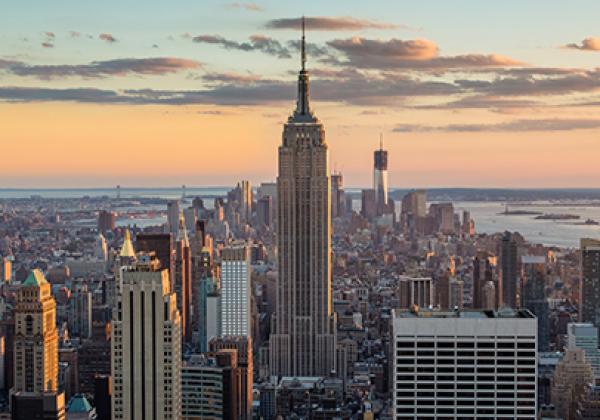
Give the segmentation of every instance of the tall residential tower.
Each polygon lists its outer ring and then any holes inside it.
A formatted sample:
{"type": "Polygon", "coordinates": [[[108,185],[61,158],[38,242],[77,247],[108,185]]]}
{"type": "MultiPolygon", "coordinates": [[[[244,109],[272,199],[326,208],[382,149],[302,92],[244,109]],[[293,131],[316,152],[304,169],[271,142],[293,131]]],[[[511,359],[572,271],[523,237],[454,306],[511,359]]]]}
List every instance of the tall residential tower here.
{"type": "Polygon", "coordinates": [[[270,342],[270,367],[272,375],[295,376],[325,376],[335,369],[335,316],[332,309],[331,272],[331,238],[330,183],[328,164],[328,151],[323,125],[309,108],[309,76],[306,67],[304,24],[303,20],[302,49],[302,67],[299,73],[297,107],[284,126],[281,146],[279,148],[279,172],[277,180],[277,207],[278,229],[277,233],[279,276],[277,290],[276,311],[270,342]]]}

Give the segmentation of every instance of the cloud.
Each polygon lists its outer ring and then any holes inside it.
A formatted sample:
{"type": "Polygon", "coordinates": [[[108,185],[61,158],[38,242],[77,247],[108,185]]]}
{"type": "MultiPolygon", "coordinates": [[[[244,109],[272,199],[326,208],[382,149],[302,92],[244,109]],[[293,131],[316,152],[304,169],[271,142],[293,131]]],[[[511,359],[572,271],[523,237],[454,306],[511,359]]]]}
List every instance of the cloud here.
{"type": "MultiPolygon", "coordinates": [[[[318,58],[320,59],[325,58],[328,60],[334,60],[333,53],[326,47],[314,43],[308,42],[305,45],[306,53],[309,58],[318,58]]],[[[301,40],[291,40],[286,43],[289,49],[298,52],[301,50],[301,40]]]]}
{"type": "Polygon", "coordinates": [[[441,126],[413,125],[415,124],[398,125],[392,130],[395,132],[408,133],[447,132],[465,133],[488,132],[507,132],[558,131],[567,131],[583,129],[596,129],[600,128],[600,119],[520,119],[512,121],[494,124],[453,124],[441,126]]]}
{"type": "Polygon", "coordinates": [[[206,110],[202,111],[198,111],[197,114],[204,115],[220,116],[223,115],[230,115],[231,113],[225,111],[219,110],[206,110]]]}
{"type": "MultiPolygon", "coordinates": [[[[202,90],[185,90],[179,91],[146,89],[115,91],[102,91],[88,88],[76,89],[59,89],[14,87],[0,88],[0,99],[7,101],[61,101],[111,103],[123,103],[139,105],[152,104],[177,105],[203,104],[226,105],[253,105],[285,103],[292,109],[296,93],[296,85],[294,81],[261,80],[251,81],[234,81],[240,75],[205,75],[215,80],[215,84],[202,90]]],[[[459,93],[458,89],[451,84],[440,82],[419,81],[407,78],[394,80],[368,78],[357,73],[348,72],[348,77],[344,79],[319,79],[312,83],[314,100],[319,101],[370,105],[375,104],[380,105],[386,102],[397,104],[403,99],[416,96],[425,96],[450,95],[459,93]]]]}
{"type": "Polygon", "coordinates": [[[233,3],[228,3],[225,5],[227,8],[234,9],[244,9],[250,11],[256,12],[260,12],[264,11],[264,8],[260,6],[255,3],[249,3],[231,2],[233,3]]]}
{"type": "Polygon", "coordinates": [[[527,99],[504,98],[495,96],[475,95],[461,98],[460,99],[440,104],[424,105],[417,106],[414,108],[421,109],[486,109],[505,112],[508,110],[514,110],[526,108],[532,108],[542,106],[539,102],[527,99]]]}
{"type": "Polygon", "coordinates": [[[70,65],[31,65],[20,61],[0,60],[0,70],[19,76],[28,76],[46,80],[51,79],[69,77],[98,78],[110,76],[124,76],[129,74],[148,75],[161,75],[199,68],[202,63],[192,60],[170,57],[158,57],[156,58],[129,58],[100,61],[95,61],[88,64],[70,65]]]}
{"type": "Polygon", "coordinates": [[[278,41],[269,37],[261,35],[254,35],[250,37],[248,42],[239,42],[227,39],[221,36],[215,35],[199,35],[192,38],[193,42],[198,43],[217,44],[227,49],[231,49],[245,51],[259,51],[280,58],[291,58],[291,54],[288,48],[283,45],[278,41]]]}
{"type": "Polygon", "coordinates": [[[514,66],[523,64],[508,57],[495,54],[471,54],[452,56],[439,56],[439,47],[432,41],[423,39],[407,40],[396,39],[384,40],[369,39],[361,37],[355,37],[347,39],[336,39],[326,43],[332,48],[343,54],[345,58],[331,63],[334,64],[362,68],[385,69],[432,69],[469,68],[514,66]]]}
{"type": "Polygon", "coordinates": [[[583,40],[580,44],[574,43],[567,44],[563,46],[563,48],[580,50],[587,51],[600,51],[600,38],[596,37],[588,37],[583,40]]]}
{"type": "MultiPolygon", "coordinates": [[[[361,19],[357,19],[350,17],[320,17],[305,17],[306,27],[310,30],[339,31],[349,30],[376,29],[397,29],[402,26],[394,24],[361,19]]],[[[283,18],[270,20],[265,26],[270,29],[289,29],[298,30],[301,26],[301,18],[283,18]]]]}
{"type": "Polygon", "coordinates": [[[54,44],[50,42],[42,42],[41,45],[42,47],[47,48],[54,48],[54,44]]]}
{"type": "Polygon", "coordinates": [[[106,33],[101,33],[98,38],[103,41],[104,41],[108,43],[113,43],[117,42],[117,40],[112,34],[106,33]]]}
{"type": "Polygon", "coordinates": [[[510,77],[498,77],[492,80],[483,80],[461,79],[456,80],[453,82],[466,92],[473,92],[483,94],[498,96],[531,96],[554,95],[561,95],[573,93],[594,91],[600,88],[600,69],[586,70],[572,71],[564,75],[552,77],[531,75],[524,74],[520,76],[510,77]]]}
{"type": "Polygon", "coordinates": [[[223,84],[221,83],[236,84],[247,84],[254,83],[258,82],[262,80],[261,76],[249,73],[243,74],[232,72],[228,72],[224,73],[207,73],[201,76],[200,78],[205,81],[211,83],[216,83],[223,84]]]}

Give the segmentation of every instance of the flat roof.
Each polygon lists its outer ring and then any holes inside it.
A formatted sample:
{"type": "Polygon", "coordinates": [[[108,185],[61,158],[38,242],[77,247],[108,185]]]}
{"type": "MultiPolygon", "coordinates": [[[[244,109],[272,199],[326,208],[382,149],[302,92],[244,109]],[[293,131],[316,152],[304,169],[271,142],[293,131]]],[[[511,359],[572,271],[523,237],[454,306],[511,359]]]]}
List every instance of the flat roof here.
{"type": "Polygon", "coordinates": [[[439,311],[428,309],[419,309],[416,311],[406,309],[404,310],[396,310],[395,314],[397,318],[457,318],[480,319],[514,318],[536,318],[528,309],[518,309],[504,308],[497,311],[489,310],[467,310],[439,311]]]}

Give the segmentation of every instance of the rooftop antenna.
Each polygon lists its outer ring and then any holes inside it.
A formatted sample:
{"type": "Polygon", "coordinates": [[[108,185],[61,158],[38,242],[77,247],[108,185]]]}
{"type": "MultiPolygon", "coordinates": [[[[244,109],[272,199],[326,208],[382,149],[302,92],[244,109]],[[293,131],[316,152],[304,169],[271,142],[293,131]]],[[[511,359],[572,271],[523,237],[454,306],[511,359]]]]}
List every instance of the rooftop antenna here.
{"type": "Polygon", "coordinates": [[[383,150],[383,134],[381,131],[380,136],[380,150],[383,150]]]}
{"type": "Polygon", "coordinates": [[[302,71],[305,71],[306,58],[305,47],[305,18],[303,14],[301,22],[302,37],[301,44],[301,59],[302,71]]]}

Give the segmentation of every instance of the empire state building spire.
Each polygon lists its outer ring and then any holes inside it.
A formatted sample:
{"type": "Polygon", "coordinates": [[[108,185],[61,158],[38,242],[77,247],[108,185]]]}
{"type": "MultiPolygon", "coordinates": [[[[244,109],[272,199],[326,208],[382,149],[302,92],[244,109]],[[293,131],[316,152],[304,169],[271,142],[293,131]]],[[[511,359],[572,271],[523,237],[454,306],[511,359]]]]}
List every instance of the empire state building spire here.
{"type": "Polygon", "coordinates": [[[298,79],[298,86],[297,105],[292,120],[298,122],[314,122],[316,119],[312,113],[309,105],[310,89],[310,85],[308,72],[306,69],[306,53],[305,30],[305,19],[303,16],[301,27],[302,31],[301,46],[301,68],[298,79]]]}

